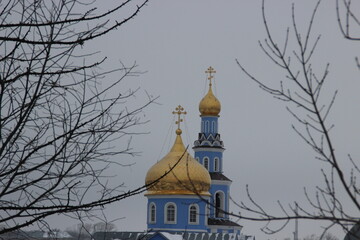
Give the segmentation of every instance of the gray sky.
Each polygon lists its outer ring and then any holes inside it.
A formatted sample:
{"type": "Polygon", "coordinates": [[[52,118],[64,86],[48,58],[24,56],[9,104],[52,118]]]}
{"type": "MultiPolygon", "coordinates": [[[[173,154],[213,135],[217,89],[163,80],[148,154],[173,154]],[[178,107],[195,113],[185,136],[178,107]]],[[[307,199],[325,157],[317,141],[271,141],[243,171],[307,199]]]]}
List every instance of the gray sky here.
{"type": "MultiPolygon", "coordinates": [[[[206,76],[204,72],[211,65],[217,72],[215,76],[216,85],[215,92],[222,105],[219,122],[221,135],[225,145],[224,162],[224,174],[232,180],[231,195],[236,201],[247,201],[245,186],[249,185],[251,192],[256,200],[274,213],[280,212],[276,202],[280,200],[285,204],[293,201],[306,202],[303,192],[303,187],[307,187],[310,192],[314,192],[315,186],[321,184],[320,169],[326,165],[314,160],[314,154],[291,129],[291,124],[296,123],[287,112],[284,103],[278,101],[259,89],[257,85],[246,77],[235,63],[236,58],[254,75],[265,82],[277,85],[279,80],[284,80],[284,76],[259,49],[258,41],[266,37],[261,15],[261,0],[228,0],[224,1],[212,0],[152,0],[140,13],[137,17],[126,25],[99,42],[94,43],[94,49],[101,51],[100,55],[108,56],[107,66],[113,67],[119,60],[126,64],[137,62],[140,70],[148,71],[137,78],[128,79],[124,87],[141,86],[139,101],[144,101],[142,96],[145,90],[154,96],[160,96],[158,105],[153,105],[144,111],[145,117],[151,121],[140,130],[151,133],[133,138],[133,147],[142,152],[140,156],[131,159],[125,155],[120,161],[128,161],[137,163],[129,168],[117,168],[118,177],[112,180],[126,183],[127,187],[132,188],[143,184],[147,170],[168,151],[175,135],[172,131],[169,139],[165,140],[171,125],[174,127],[172,111],[180,103],[187,111],[184,141],[191,146],[200,128],[198,105],[206,90],[206,76]]],[[[337,25],[334,1],[323,1],[319,9],[313,33],[322,35],[319,45],[314,57],[314,68],[320,72],[330,62],[330,73],[324,94],[324,101],[329,100],[332,91],[339,89],[339,94],[329,121],[336,125],[332,132],[338,157],[346,161],[347,154],[351,153],[354,159],[358,159],[360,154],[358,146],[360,140],[359,77],[359,72],[356,68],[354,57],[360,54],[360,43],[343,40],[337,25]]],[[[116,222],[119,230],[133,230],[137,231],[146,229],[146,198],[140,195],[109,206],[106,210],[108,219],[125,218],[116,222]]],[[[265,5],[270,27],[277,41],[284,42],[286,28],[291,25],[291,3],[287,0],[268,0],[265,5]]],[[[240,220],[244,233],[256,235],[257,239],[281,239],[292,236],[294,224],[292,223],[280,233],[274,236],[264,235],[259,229],[264,223],[249,222],[240,220]]],[[[297,0],[295,5],[300,31],[304,31],[315,4],[314,0],[297,0]]],[[[299,222],[300,237],[321,231],[318,224],[299,222]]],[[[233,205],[231,209],[234,213],[240,211],[233,205]]],[[[342,238],[344,233],[338,231],[337,235],[342,238]]]]}

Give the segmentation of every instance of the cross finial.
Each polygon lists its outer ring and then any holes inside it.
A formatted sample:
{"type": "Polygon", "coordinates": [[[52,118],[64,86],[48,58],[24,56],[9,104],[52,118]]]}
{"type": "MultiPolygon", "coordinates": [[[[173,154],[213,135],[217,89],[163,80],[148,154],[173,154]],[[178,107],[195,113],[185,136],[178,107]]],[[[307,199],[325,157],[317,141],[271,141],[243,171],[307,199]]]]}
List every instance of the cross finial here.
{"type": "Polygon", "coordinates": [[[186,115],[184,114],[188,114],[187,113],[181,105],[177,105],[179,106],[174,109],[177,110],[172,112],[173,114],[177,114],[178,115],[178,119],[175,123],[179,126],[178,127],[176,131],[176,134],[179,135],[183,132],[181,131],[180,127],[180,123],[183,122],[183,119],[181,119],[181,114],[186,115]]]}
{"type": "Polygon", "coordinates": [[[214,76],[212,74],[217,72],[211,67],[211,66],[204,72],[207,74],[209,74],[208,79],[210,81],[209,86],[211,87],[212,86],[212,82],[211,81],[214,76]]]}

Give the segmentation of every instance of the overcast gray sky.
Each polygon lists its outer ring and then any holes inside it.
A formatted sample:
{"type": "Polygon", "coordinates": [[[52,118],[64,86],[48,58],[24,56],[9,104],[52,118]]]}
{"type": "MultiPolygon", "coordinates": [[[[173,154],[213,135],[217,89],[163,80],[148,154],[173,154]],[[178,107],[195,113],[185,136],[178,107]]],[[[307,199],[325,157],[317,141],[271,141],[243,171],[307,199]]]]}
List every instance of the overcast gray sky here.
{"type": "MultiPolygon", "coordinates": [[[[245,186],[249,185],[254,198],[266,208],[274,212],[280,212],[275,201],[279,200],[286,204],[295,200],[305,202],[303,187],[307,187],[311,193],[321,183],[320,170],[324,165],[314,160],[314,154],[291,129],[291,124],[295,122],[284,108],[288,105],[276,100],[264,92],[241,72],[235,61],[236,58],[254,75],[264,81],[276,84],[285,77],[260,50],[258,42],[266,37],[261,15],[261,0],[180,0],[152,0],[140,13],[136,18],[106,38],[94,43],[94,48],[109,58],[107,64],[115,67],[119,60],[129,65],[135,61],[145,73],[138,77],[129,79],[123,87],[140,86],[142,93],[146,91],[154,96],[159,96],[158,105],[153,105],[144,111],[145,117],[151,121],[141,128],[147,135],[137,136],[133,141],[133,147],[142,152],[140,156],[131,159],[125,155],[120,161],[129,161],[137,163],[129,168],[117,168],[118,177],[112,181],[124,182],[129,189],[143,184],[147,170],[168,151],[175,135],[172,131],[169,139],[165,140],[173,120],[172,111],[180,103],[187,111],[184,141],[191,146],[200,128],[198,105],[206,90],[206,76],[204,72],[211,65],[217,72],[215,76],[215,92],[222,105],[219,122],[221,135],[225,145],[224,162],[224,174],[232,180],[231,196],[238,201],[246,201],[245,186]]],[[[356,68],[354,58],[360,55],[360,43],[352,42],[343,39],[337,25],[334,1],[323,1],[316,16],[313,33],[322,35],[319,45],[314,57],[314,68],[319,72],[323,70],[326,64],[330,62],[330,73],[325,89],[324,100],[329,99],[331,92],[338,88],[339,92],[330,120],[335,126],[332,132],[338,157],[346,161],[346,154],[351,153],[354,159],[359,159],[360,126],[359,91],[360,87],[359,72],[356,68]]],[[[140,195],[107,207],[106,211],[108,219],[125,218],[116,222],[118,230],[130,230],[139,231],[146,229],[146,198],[140,195]]],[[[265,5],[270,28],[277,41],[283,42],[287,26],[291,26],[291,0],[268,0],[265,5]]],[[[254,235],[259,239],[281,239],[292,236],[295,224],[291,223],[280,233],[274,236],[266,236],[258,229],[264,224],[240,220],[244,233],[254,235]]],[[[312,0],[299,0],[294,2],[300,30],[304,32],[316,1],[312,0]]],[[[318,224],[300,222],[299,229],[300,237],[321,231],[318,224]]],[[[107,1],[100,1],[104,8],[111,7],[107,1]]],[[[233,205],[231,209],[234,213],[240,211],[233,205]]],[[[337,235],[342,238],[344,234],[338,231],[337,235]]],[[[145,98],[139,96],[139,102],[145,98]]]]}

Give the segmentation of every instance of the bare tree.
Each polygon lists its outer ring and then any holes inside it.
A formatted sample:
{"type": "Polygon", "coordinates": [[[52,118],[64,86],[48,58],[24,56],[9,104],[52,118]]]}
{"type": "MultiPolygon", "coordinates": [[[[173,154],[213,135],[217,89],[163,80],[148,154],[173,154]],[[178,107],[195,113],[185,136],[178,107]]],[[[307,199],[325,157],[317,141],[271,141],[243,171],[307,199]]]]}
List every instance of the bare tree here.
{"type": "MultiPolygon", "coordinates": [[[[360,34],[358,34],[360,29],[360,14],[355,11],[356,7],[353,6],[353,2],[350,0],[336,0],[336,7],[337,19],[339,27],[340,30],[342,34],[346,39],[354,41],[360,41],[360,34]]],[[[360,69],[360,65],[359,58],[355,56],[355,60],[358,68],[360,69]]],[[[359,5],[359,2],[356,2],[357,7],[358,9],[359,5]]]]}
{"type": "Polygon", "coordinates": [[[88,240],[92,238],[92,233],[93,225],[89,223],[80,223],[72,227],[67,228],[66,231],[73,239],[82,240],[88,240]]]}
{"type": "MultiPolygon", "coordinates": [[[[350,0],[336,0],[336,8],[337,18],[339,26],[339,28],[341,32],[345,38],[351,40],[360,41],[360,34],[358,34],[360,27],[360,20],[358,15],[357,14],[359,13],[354,12],[353,2],[350,0]]],[[[358,3],[354,3],[357,4],[358,6],[358,3]]]]}
{"type": "Polygon", "coordinates": [[[329,233],[324,234],[321,238],[321,240],[339,240],[338,237],[337,237],[334,235],[328,232],[329,233]]]}
{"type": "Polygon", "coordinates": [[[319,240],[319,238],[316,234],[312,234],[310,235],[309,235],[303,238],[303,240],[319,240]]]}
{"type": "Polygon", "coordinates": [[[137,90],[126,90],[122,84],[124,79],[138,74],[135,64],[129,67],[120,64],[118,68],[106,72],[99,67],[107,58],[97,59],[97,54],[86,50],[86,46],[90,41],[104,36],[134,18],[149,0],[130,1],[125,0],[110,10],[102,12],[96,8],[96,1],[60,0],[56,1],[38,0],[9,0],[0,2],[0,226],[0,234],[16,230],[32,224],[46,225],[46,217],[57,214],[85,213],[111,203],[144,191],[146,186],[124,193],[120,186],[108,186],[105,170],[114,164],[122,165],[122,161],[114,161],[113,157],[122,154],[135,154],[129,144],[130,136],[137,133],[136,126],[145,122],[138,117],[143,108],[155,100],[149,97],[140,104],[131,102],[137,90]],[[114,146],[116,142],[124,145],[114,146]],[[124,12],[130,13],[124,17],[124,12]]]}
{"type": "Polygon", "coordinates": [[[115,231],[116,229],[116,227],[114,223],[108,222],[99,222],[93,225],[93,232],[106,232],[115,231]]]}
{"type": "Polygon", "coordinates": [[[67,228],[66,231],[72,238],[80,240],[86,240],[91,239],[93,238],[93,234],[97,232],[108,232],[115,231],[116,227],[113,223],[109,222],[98,222],[94,224],[82,222],[72,227],[67,228]]]}
{"type": "MultiPolygon", "coordinates": [[[[236,203],[243,211],[243,215],[235,215],[240,218],[266,222],[263,230],[267,233],[274,233],[280,231],[292,219],[323,221],[327,224],[320,239],[324,239],[327,230],[336,225],[342,227],[345,231],[358,222],[360,210],[359,193],[359,186],[356,181],[360,174],[360,165],[349,155],[348,159],[353,167],[348,173],[340,163],[344,160],[339,158],[335,152],[332,131],[333,125],[328,117],[336,97],[337,91],[333,92],[332,97],[326,100],[322,92],[329,74],[329,63],[324,63],[324,67],[321,71],[313,68],[313,57],[321,36],[313,33],[313,26],[321,0],[316,3],[305,33],[300,32],[296,21],[294,3],[292,7],[292,24],[287,30],[283,43],[277,42],[270,30],[265,13],[264,0],[262,6],[263,20],[267,36],[265,40],[259,43],[263,52],[274,64],[284,72],[284,78],[277,83],[278,87],[274,87],[250,73],[238,60],[237,63],[243,72],[263,90],[278,99],[287,103],[287,110],[295,120],[292,128],[304,142],[314,151],[316,159],[325,163],[328,167],[321,170],[323,182],[316,184],[316,192],[313,196],[305,189],[304,193],[308,201],[304,203],[295,202],[288,204],[278,203],[283,215],[274,215],[257,203],[248,190],[249,203],[242,202],[236,203]],[[278,222],[283,221],[281,226],[275,228],[270,224],[274,221],[278,222]]],[[[350,8],[350,1],[344,0],[346,8],[346,18],[356,19],[350,8]]],[[[347,23],[344,31],[339,19],[340,27],[345,36],[349,36],[350,32],[347,23]]]]}

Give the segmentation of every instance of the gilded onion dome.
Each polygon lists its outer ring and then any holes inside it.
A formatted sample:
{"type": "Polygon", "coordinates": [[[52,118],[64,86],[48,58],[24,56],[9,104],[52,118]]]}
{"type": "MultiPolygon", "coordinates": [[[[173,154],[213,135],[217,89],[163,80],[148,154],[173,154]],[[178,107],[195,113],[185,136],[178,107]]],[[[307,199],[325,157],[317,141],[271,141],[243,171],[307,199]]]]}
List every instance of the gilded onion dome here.
{"type": "Polygon", "coordinates": [[[221,105],[219,101],[214,95],[212,91],[212,86],[211,79],[213,78],[212,73],[216,73],[212,67],[209,67],[207,71],[204,71],[209,74],[208,80],[209,79],[210,81],[209,86],[209,90],[208,92],[203,98],[200,102],[199,106],[199,110],[201,114],[200,116],[219,116],[219,114],[221,110],[221,105]]]}
{"type": "MultiPolygon", "coordinates": [[[[207,170],[188,153],[183,143],[181,136],[181,130],[179,127],[176,131],[177,135],[174,144],[169,153],[165,156],[148,170],[145,180],[147,185],[159,180],[151,186],[148,187],[146,195],[166,195],[170,194],[183,195],[195,195],[197,194],[210,196],[209,192],[211,181],[210,175],[207,170]]],[[[179,116],[183,109],[180,105],[176,110],[180,109],[178,112],[179,116]]],[[[180,117],[178,123],[179,124],[181,122],[180,117]]]]}

